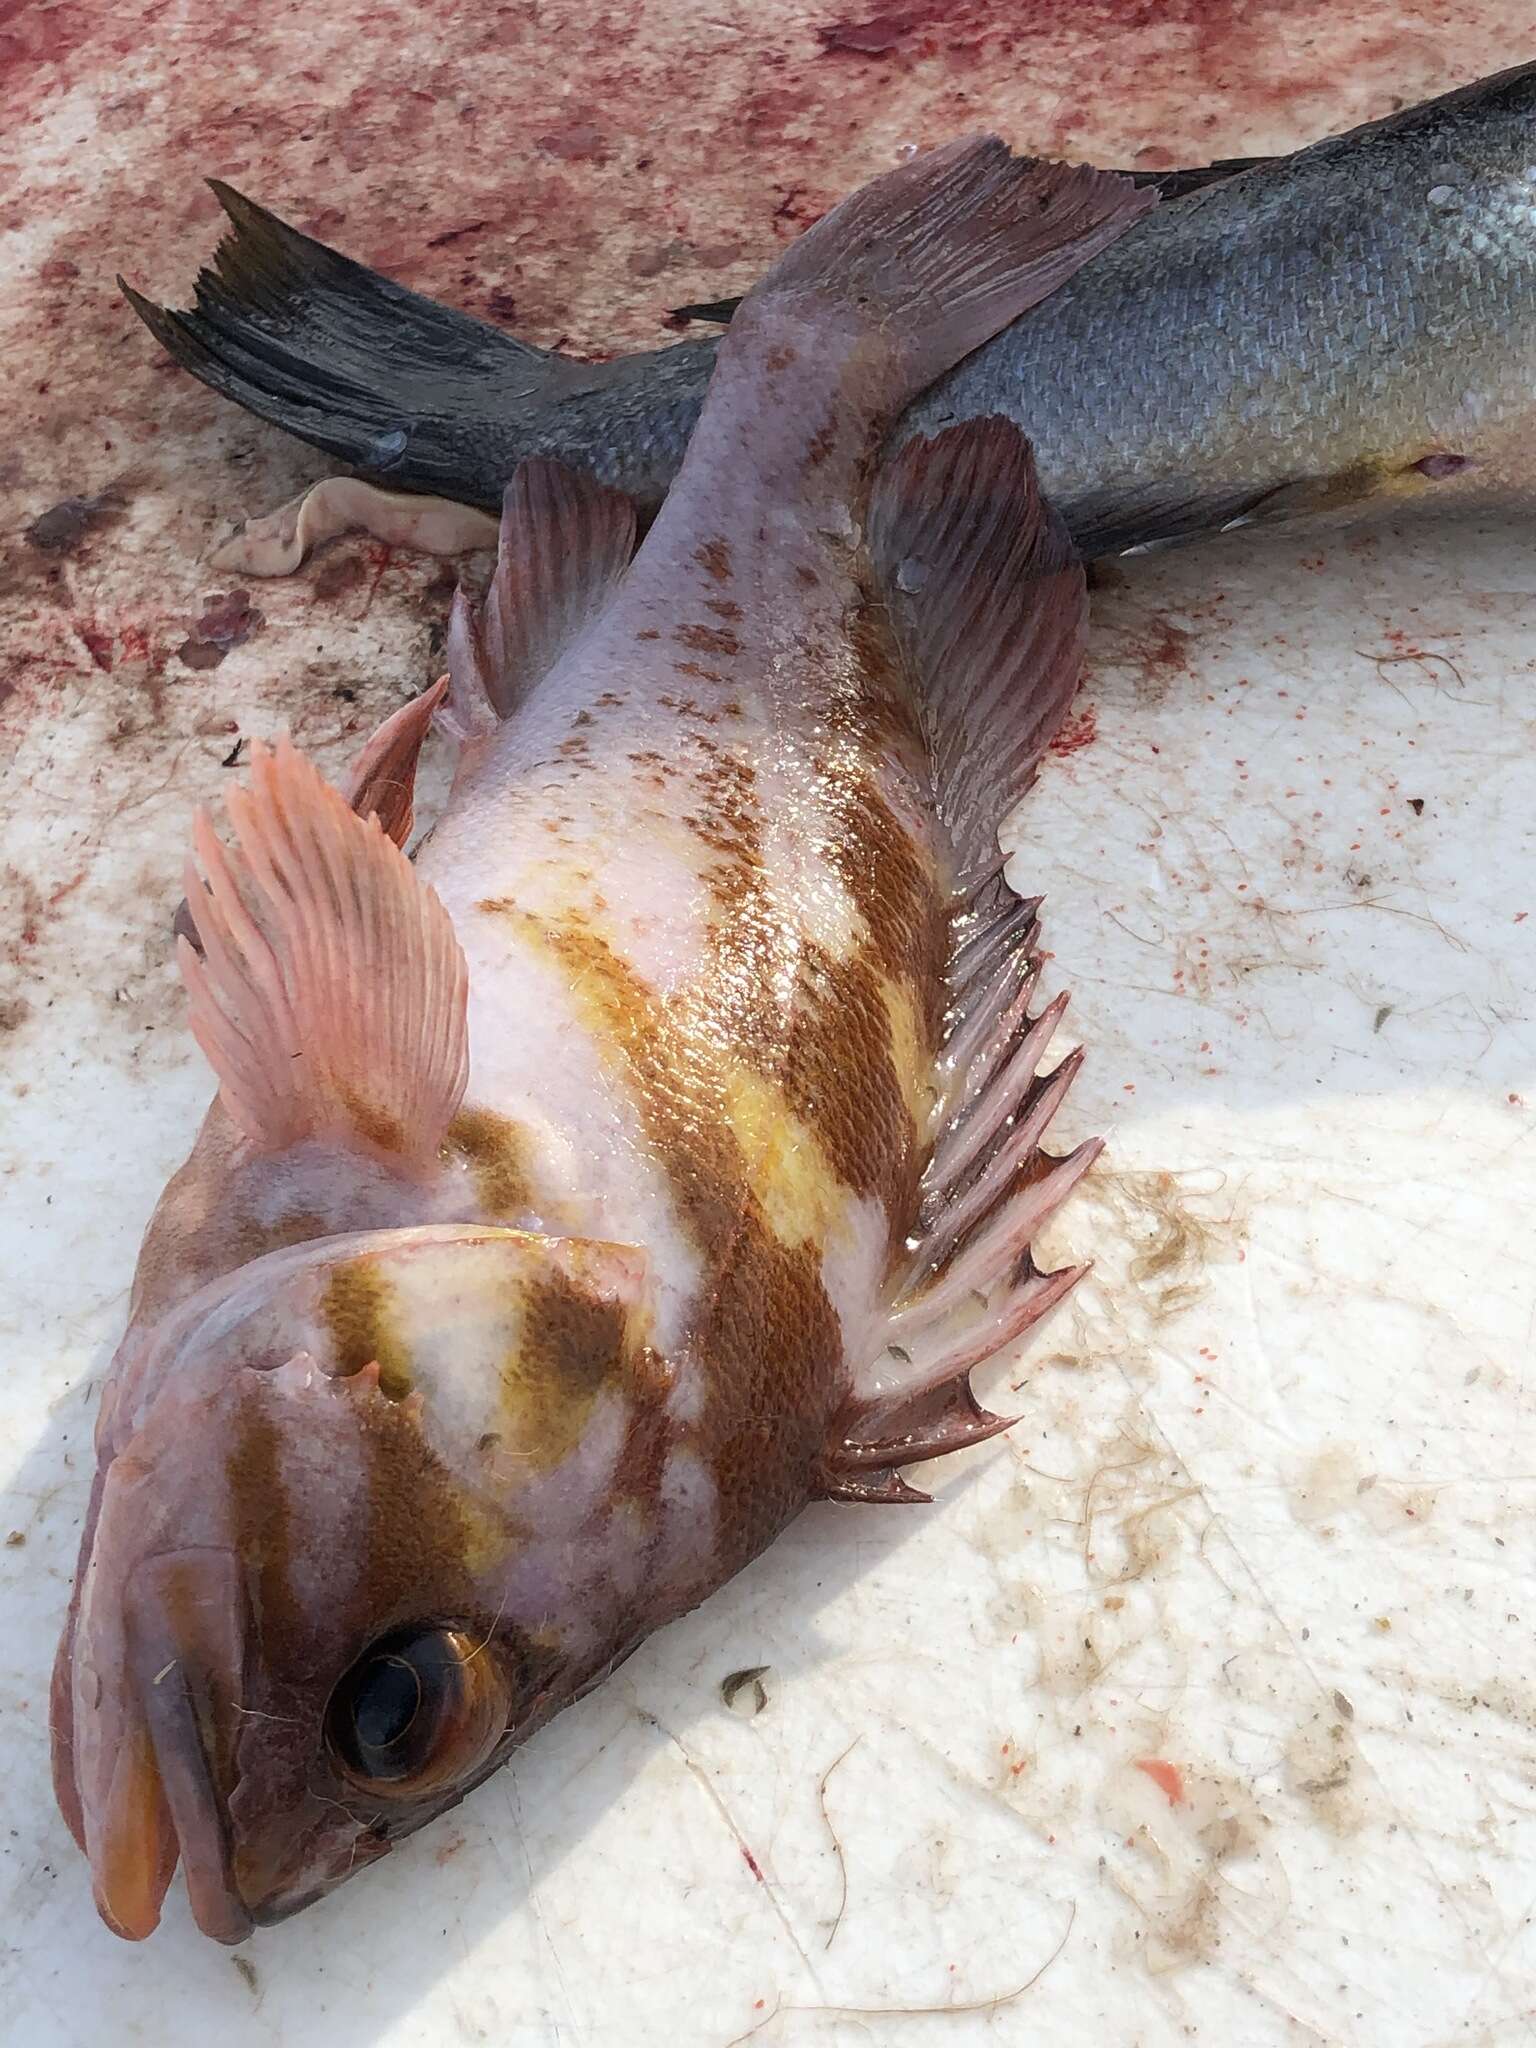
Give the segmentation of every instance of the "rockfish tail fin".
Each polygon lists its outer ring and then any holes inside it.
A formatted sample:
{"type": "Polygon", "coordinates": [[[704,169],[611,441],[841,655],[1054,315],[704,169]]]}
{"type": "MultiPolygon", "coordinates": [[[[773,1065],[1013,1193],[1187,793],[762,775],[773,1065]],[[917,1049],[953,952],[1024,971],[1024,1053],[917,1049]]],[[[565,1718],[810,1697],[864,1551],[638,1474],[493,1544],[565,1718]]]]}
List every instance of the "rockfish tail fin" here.
{"type": "Polygon", "coordinates": [[[467,1082],[467,968],[447,912],[373,816],[364,820],[286,739],[253,749],[250,790],[230,789],[226,802],[238,847],[226,850],[205,811],[199,813],[185,879],[202,955],[183,937],[179,949],[193,1032],[217,1074],[224,1106],[244,1134],[264,1150],[278,1150],[309,1136],[334,1135],[418,1165],[434,1161],[467,1082]]]}
{"type": "Polygon", "coordinates": [[[1041,1142],[1081,1063],[1075,1053],[1044,1074],[1040,1068],[1065,1007],[1064,996],[1032,1015],[1039,970],[1037,902],[1019,899],[1004,877],[997,830],[1031,780],[1078,684],[1087,618],[1083,572],[1061,527],[1040,497],[1026,439],[1009,421],[983,418],[909,446],[884,469],[874,490],[868,530],[898,636],[913,671],[929,740],[936,806],[955,848],[959,900],[947,973],[949,1023],[915,1241],[896,1283],[880,1354],[868,1362],[826,1461],[826,1490],[833,1498],[895,1500],[916,1498],[898,1468],[981,1440],[1007,1426],[976,1403],[967,1375],[1060,1302],[1082,1269],[1041,1270],[1031,1254],[1032,1241],[1098,1156],[1097,1140],[1057,1158],[1041,1142]]]}
{"type": "Polygon", "coordinates": [[[742,324],[772,306],[807,297],[844,309],[858,327],[886,338],[898,367],[902,399],[921,389],[1059,286],[1152,206],[1157,196],[1112,173],[1013,156],[997,137],[970,138],[927,153],[878,178],[845,200],[795,242],[743,302],[723,347],[727,355],[742,324]]]}

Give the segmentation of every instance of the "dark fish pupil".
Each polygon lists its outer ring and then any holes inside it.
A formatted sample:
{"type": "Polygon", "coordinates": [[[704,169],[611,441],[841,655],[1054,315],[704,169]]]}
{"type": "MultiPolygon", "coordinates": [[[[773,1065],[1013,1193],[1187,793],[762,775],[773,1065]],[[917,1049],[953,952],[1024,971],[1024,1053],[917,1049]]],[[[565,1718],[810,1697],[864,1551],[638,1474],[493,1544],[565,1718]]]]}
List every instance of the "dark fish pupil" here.
{"type": "Polygon", "coordinates": [[[416,1670],[400,1655],[376,1658],[363,1673],[354,1710],[354,1724],[358,1742],[364,1752],[386,1750],[400,1741],[408,1732],[421,1705],[421,1683],[416,1670]]]}

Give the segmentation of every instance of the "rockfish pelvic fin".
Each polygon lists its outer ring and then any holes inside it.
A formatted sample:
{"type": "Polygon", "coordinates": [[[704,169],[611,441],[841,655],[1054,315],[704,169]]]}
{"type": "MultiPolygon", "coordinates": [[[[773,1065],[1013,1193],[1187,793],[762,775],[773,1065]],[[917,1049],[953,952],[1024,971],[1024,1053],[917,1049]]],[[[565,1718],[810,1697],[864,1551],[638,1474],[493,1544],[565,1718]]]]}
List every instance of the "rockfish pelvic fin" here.
{"type": "Polygon", "coordinates": [[[194,1035],[214,1068],[225,1107],[244,1134],[264,1150],[277,1150],[319,1132],[342,1135],[417,1164],[433,1161],[462,1098],[467,1079],[467,968],[447,912],[374,817],[362,819],[287,739],[253,748],[250,791],[231,787],[225,800],[239,849],[225,850],[206,811],[199,812],[185,880],[203,956],[184,937],[178,946],[194,1035]]]}
{"type": "Polygon", "coordinates": [[[461,586],[455,596],[448,633],[450,685],[444,721],[464,739],[506,717],[598,616],[627,568],[634,551],[637,527],[635,506],[628,497],[551,457],[534,457],[519,464],[505,492],[495,570],[484,598],[475,603],[461,586]]]}
{"type": "Polygon", "coordinates": [[[353,765],[343,793],[359,817],[377,816],[384,833],[401,849],[407,844],[414,824],[414,787],[421,749],[430,729],[432,719],[447,695],[450,680],[446,674],[389,717],[376,729],[353,765]]]}

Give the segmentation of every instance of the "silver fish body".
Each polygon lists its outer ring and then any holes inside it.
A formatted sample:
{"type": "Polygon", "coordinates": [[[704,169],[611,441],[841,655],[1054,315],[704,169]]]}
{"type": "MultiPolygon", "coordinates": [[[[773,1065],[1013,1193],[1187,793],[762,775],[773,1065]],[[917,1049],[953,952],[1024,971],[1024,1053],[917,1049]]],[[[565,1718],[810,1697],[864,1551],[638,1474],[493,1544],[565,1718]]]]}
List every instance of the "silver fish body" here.
{"type": "MultiPolygon", "coordinates": [[[[1252,165],[1162,206],[1051,297],[980,348],[908,409],[896,442],[960,420],[1000,414],[1028,428],[1045,488],[1085,558],[1154,545],[1252,522],[1457,499],[1494,506],[1527,500],[1536,488],[1536,212],[1536,67],[1526,65],[1285,157],[1252,165]]],[[[531,453],[556,454],[654,508],[677,472],[708,383],[717,344],[700,339],[598,365],[574,363],[391,284],[219,186],[235,226],[185,314],[128,295],[167,349],[213,388],[388,486],[494,510],[513,466],[531,453]]]]}

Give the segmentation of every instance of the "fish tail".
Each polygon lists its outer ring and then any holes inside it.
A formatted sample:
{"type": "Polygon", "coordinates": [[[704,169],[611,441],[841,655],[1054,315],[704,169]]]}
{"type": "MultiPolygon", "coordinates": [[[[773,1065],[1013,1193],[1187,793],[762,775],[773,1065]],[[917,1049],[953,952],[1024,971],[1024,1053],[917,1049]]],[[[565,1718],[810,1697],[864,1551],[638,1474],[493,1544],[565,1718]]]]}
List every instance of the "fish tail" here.
{"type": "Polygon", "coordinates": [[[538,418],[554,404],[570,366],[559,356],[524,343],[481,320],[408,290],[299,231],[219,180],[208,181],[230,223],[210,265],[197,276],[194,307],[180,312],[159,305],[117,280],[131,307],[171,356],[214,391],[350,465],[412,491],[437,493],[496,512],[510,463],[486,466],[473,456],[498,417],[510,411],[538,418]],[[444,379],[447,364],[460,382],[444,379]]]}
{"type": "Polygon", "coordinates": [[[1156,195],[1115,174],[1014,156],[995,136],[964,140],[920,156],[862,188],[806,233],[744,302],[732,335],[746,316],[769,317],[820,302],[888,343],[902,396],[911,396],[1048,295],[1156,203],[1156,195]]]}

